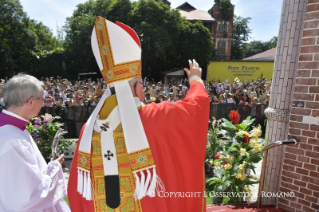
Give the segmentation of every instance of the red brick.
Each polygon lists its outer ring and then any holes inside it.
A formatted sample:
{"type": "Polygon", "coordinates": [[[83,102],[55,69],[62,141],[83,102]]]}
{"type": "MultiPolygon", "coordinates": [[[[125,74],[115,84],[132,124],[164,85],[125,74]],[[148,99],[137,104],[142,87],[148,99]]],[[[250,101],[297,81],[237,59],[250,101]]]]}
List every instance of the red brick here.
{"type": "Polygon", "coordinates": [[[310,190],[315,191],[319,191],[319,186],[309,183],[308,182],[307,188],[310,190]]]}
{"type": "Polygon", "coordinates": [[[299,155],[304,155],[304,153],[305,151],[296,147],[287,146],[286,148],[286,152],[289,153],[291,153],[299,155]]]}
{"type": "Polygon", "coordinates": [[[319,146],[313,146],[313,151],[315,152],[319,152],[319,146]]]}
{"type": "Polygon", "coordinates": [[[319,4],[310,4],[308,3],[306,11],[307,12],[319,11],[319,4]]]}
{"type": "Polygon", "coordinates": [[[290,118],[291,121],[300,122],[302,122],[303,118],[303,116],[291,115],[290,118]]]}
{"type": "Polygon", "coordinates": [[[312,71],[308,70],[298,70],[297,73],[296,77],[310,77],[310,72],[312,71]]]}
{"type": "Polygon", "coordinates": [[[278,198],[278,202],[282,203],[286,205],[289,205],[290,201],[286,199],[282,198],[278,198]]]}
{"type": "Polygon", "coordinates": [[[293,183],[293,180],[292,179],[285,176],[282,176],[282,181],[290,183],[293,183]]]}
{"type": "Polygon", "coordinates": [[[295,86],[294,92],[303,93],[307,93],[308,92],[308,88],[310,87],[306,86],[295,86]]]}
{"type": "Polygon", "coordinates": [[[319,158],[319,153],[318,153],[311,151],[306,151],[306,152],[305,156],[308,156],[314,158],[319,158]]]}
{"type": "Polygon", "coordinates": [[[290,206],[294,207],[296,209],[301,209],[302,207],[302,205],[298,203],[294,202],[290,202],[290,206]]]}
{"type": "Polygon", "coordinates": [[[315,85],[316,83],[316,79],[312,78],[297,78],[296,81],[296,85],[315,85]]]}
{"type": "Polygon", "coordinates": [[[319,86],[310,86],[309,89],[309,93],[319,93],[319,86]]]}
{"type": "Polygon", "coordinates": [[[319,101],[319,95],[316,95],[315,100],[315,101],[319,101]]]}
{"type": "Polygon", "coordinates": [[[319,192],[313,191],[313,196],[319,198],[319,192]]]}
{"type": "Polygon", "coordinates": [[[317,3],[319,3],[319,0],[308,0],[308,4],[317,3]]]}
{"type": "Polygon", "coordinates": [[[300,77],[310,77],[310,72],[312,71],[308,70],[298,70],[297,73],[297,75],[295,76],[300,77]]]}
{"type": "Polygon", "coordinates": [[[282,170],[282,175],[285,176],[291,177],[291,178],[299,180],[300,178],[301,180],[301,176],[302,175],[298,174],[284,170],[282,170]]]}
{"type": "Polygon", "coordinates": [[[300,192],[294,191],[295,197],[297,197],[302,199],[306,196],[300,192]]]}
{"type": "MultiPolygon", "coordinates": [[[[305,22],[304,25],[304,29],[313,28],[318,28],[319,21],[308,21],[310,22],[305,22]]],[[[306,41],[305,42],[303,38],[302,41],[302,45],[313,45],[316,43],[312,43],[312,40],[306,41]]]]}
{"type": "Polygon", "coordinates": [[[319,12],[313,12],[311,13],[306,13],[305,21],[306,20],[318,20],[319,18],[319,12]]]}
{"type": "Polygon", "coordinates": [[[311,137],[315,137],[316,133],[317,132],[303,130],[302,133],[303,136],[311,137]]]}
{"type": "Polygon", "coordinates": [[[319,204],[312,203],[311,208],[317,209],[318,211],[319,207],[319,204]]]}
{"type": "MultiPolygon", "coordinates": [[[[289,128],[289,134],[294,135],[300,135],[301,134],[301,130],[299,129],[289,128]]],[[[292,119],[292,115],[291,118],[289,119],[292,119]]]]}
{"type": "MultiPolygon", "coordinates": [[[[301,46],[300,52],[301,54],[304,53],[318,53],[319,49],[319,46],[315,45],[316,46],[301,46]]],[[[315,32],[313,31],[318,31],[319,34],[319,29],[315,29],[317,30],[305,30],[304,29],[303,34],[312,34],[315,32]]],[[[301,68],[305,66],[298,64],[299,69],[317,69],[315,68],[301,68]]],[[[313,35],[315,36],[319,35],[317,34],[318,35],[313,35]]],[[[307,37],[306,36],[303,36],[303,37],[307,37]]],[[[311,36],[307,36],[308,37],[309,37],[311,36]]]]}
{"type": "MultiPolygon", "coordinates": [[[[305,156],[298,155],[297,161],[308,163],[309,163],[310,160],[309,157],[305,157],[305,156]]],[[[304,165],[305,167],[305,164],[304,165]]]]}
{"type": "Polygon", "coordinates": [[[316,168],[318,168],[314,165],[308,164],[304,164],[304,169],[311,170],[312,171],[316,171],[316,168]]]}
{"type": "Polygon", "coordinates": [[[302,94],[294,93],[293,95],[293,99],[296,100],[304,100],[313,101],[314,97],[314,95],[312,94],[302,94]]]}
{"type": "Polygon", "coordinates": [[[285,170],[295,172],[295,167],[294,166],[290,166],[286,164],[283,164],[283,170],[285,170]]]}
{"type": "MultiPolygon", "coordinates": [[[[316,43],[316,38],[302,38],[302,43],[301,44],[302,46],[311,45],[315,45],[316,43]]],[[[310,26],[311,24],[309,24],[315,22],[317,21],[313,21],[313,22],[305,22],[305,24],[306,26],[306,23],[309,23],[308,25],[310,26]]]]}
{"type": "Polygon", "coordinates": [[[309,144],[299,144],[299,148],[305,150],[312,150],[313,146],[309,144]]]}
{"type": "MultiPolygon", "coordinates": [[[[305,104],[306,108],[317,109],[319,108],[319,102],[306,102],[306,106],[305,104]]],[[[319,89],[319,86],[318,87],[319,89]]]]}
{"type": "Polygon", "coordinates": [[[303,212],[317,212],[317,211],[308,207],[304,206],[303,207],[303,212]]]}
{"type": "Polygon", "coordinates": [[[317,139],[309,138],[308,140],[308,144],[317,145],[319,145],[319,140],[317,139]]]}
{"type": "MultiPolygon", "coordinates": [[[[318,61],[319,59],[319,54],[315,54],[314,57],[314,61],[318,61]]],[[[319,44],[319,40],[317,38],[317,44],[319,44]]],[[[317,72],[316,70],[315,72],[317,72]]]]}
{"type": "Polygon", "coordinates": [[[299,61],[312,61],[313,59],[313,55],[311,54],[301,54],[299,57],[299,61]]]}
{"type": "Polygon", "coordinates": [[[310,202],[300,199],[296,200],[299,201],[297,202],[305,206],[309,206],[312,204],[310,202]]]}
{"type": "MultiPolygon", "coordinates": [[[[312,72],[311,76],[314,77],[319,77],[319,71],[315,70],[312,70],[312,72]]],[[[319,54],[316,54],[315,57],[317,57],[318,55],[318,59],[319,61],[319,54]]]]}
{"type": "Polygon", "coordinates": [[[308,175],[309,173],[309,171],[303,169],[297,168],[296,167],[296,172],[303,175],[308,175]]]}
{"type": "Polygon", "coordinates": [[[307,195],[305,199],[306,200],[313,203],[317,203],[318,201],[318,199],[311,196],[309,196],[307,195]]]}
{"type": "Polygon", "coordinates": [[[300,191],[302,193],[308,195],[312,195],[312,190],[306,188],[302,188],[301,186],[300,191]]]}
{"type": "MultiPolygon", "coordinates": [[[[304,30],[303,33],[302,37],[313,37],[318,35],[319,33],[319,29],[311,29],[307,30],[304,30]]],[[[309,53],[307,52],[300,52],[303,53],[309,53]]]]}
{"type": "Polygon", "coordinates": [[[311,125],[310,128],[310,130],[319,131],[319,125],[311,125]]]}
{"type": "Polygon", "coordinates": [[[297,155],[293,154],[285,153],[285,158],[292,159],[292,160],[296,160],[297,159],[297,155]]]}
{"type": "MultiPolygon", "coordinates": [[[[315,172],[311,171],[310,174],[310,176],[315,178],[319,179],[319,173],[317,172],[315,172]]],[[[318,188],[319,188],[319,187],[318,186],[318,188]]]]}
{"type": "Polygon", "coordinates": [[[294,184],[301,187],[306,187],[307,184],[304,182],[298,180],[294,180],[294,184]]]}
{"type": "MultiPolygon", "coordinates": [[[[303,181],[314,184],[319,184],[319,179],[317,179],[307,176],[303,175],[302,177],[302,181],[303,181]]],[[[303,192],[300,190],[303,194],[305,192],[303,192]]]]}
{"type": "Polygon", "coordinates": [[[312,110],[312,112],[311,116],[318,117],[319,115],[319,110],[312,110]]]}
{"type": "Polygon", "coordinates": [[[289,211],[294,211],[294,208],[284,204],[280,203],[278,203],[278,208],[283,209],[289,211]]]}
{"type": "Polygon", "coordinates": [[[292,108],[291,110],[291,114],[303,115],[306,116],[304,115],[309,116],[311,114],[311,110],[310,109],[298,108],[292,108]]]}
{"type": "Polygon", "coordinates": [[[319,160],[312,158],[311,159],[311,164],[319,165],[319,160]]]}
{"type": "Polygon", "coordinates": [[[289,126],[293,128],[297,128],[307,130],[309,129],[309,124],[305,124],[294,122],[290,122],[289,126]]]}

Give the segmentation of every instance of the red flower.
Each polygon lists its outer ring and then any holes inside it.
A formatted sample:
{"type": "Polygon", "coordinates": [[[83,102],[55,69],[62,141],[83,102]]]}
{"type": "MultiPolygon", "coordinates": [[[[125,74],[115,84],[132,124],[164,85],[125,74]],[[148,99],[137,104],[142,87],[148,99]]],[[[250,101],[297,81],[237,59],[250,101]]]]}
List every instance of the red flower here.
{"type": "Polygon", "coordinates": [[[223,164],[224,165],[228,164],[228,162],[226,161],[224,161],[223,164]]]}
{"type": "Polygon", "coordinates": [[[238,112],[234,110],[233,110],[229,113],[229,117],[233,123],[233,124],[237,125],[235,124],[239,124],[240,120],[240,116],[238,112]]]}
{"type": "Polygon", "coordinates": [[[220,156],[223,154],[220,153],[218,153],[215,155],[215,159],[220,159],[220,156]]]}
{"type": "Polygon", "coordinates": [[[250,137],[247,135],[246,134],[243,138],[242,142],[245,143],[249,143],[249,142],[251,138],[252,137],[250,137]]]}

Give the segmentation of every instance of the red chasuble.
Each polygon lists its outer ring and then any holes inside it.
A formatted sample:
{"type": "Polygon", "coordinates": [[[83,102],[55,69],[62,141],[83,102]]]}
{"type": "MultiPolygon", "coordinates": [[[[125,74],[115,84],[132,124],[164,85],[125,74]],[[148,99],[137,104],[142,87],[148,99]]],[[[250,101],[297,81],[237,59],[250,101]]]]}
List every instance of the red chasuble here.
{"type": "MultiPolygon", "coordinates": [[[[141,108],[139,111],[144,128],[156,165],[157,174],[160,178],[165,186],[165,192],[157,192],[154,198],[147,197],[143,198],[141,202],[143,212],[176,212],[180,211],[187,212],[197,212],[206,211],[206,202],[204,196],[205,187],[204,164],[208,123],[209,111],[209,101],[207,93],[202,84],[196,81],[191,83],[190,89],[186,97],[183,101],[173,103],[165,102],[158,104],[153,103],[141,108]]],[[[94,207],[93,201],[86,201],[77,191],[77,173],[76,160],[73,160],[69,180],[68,194],[71,210],[77,212],[94,212],[94,207]]],[[[80,141],[75,152],[74,157],[76,159],[80,141]]]]}

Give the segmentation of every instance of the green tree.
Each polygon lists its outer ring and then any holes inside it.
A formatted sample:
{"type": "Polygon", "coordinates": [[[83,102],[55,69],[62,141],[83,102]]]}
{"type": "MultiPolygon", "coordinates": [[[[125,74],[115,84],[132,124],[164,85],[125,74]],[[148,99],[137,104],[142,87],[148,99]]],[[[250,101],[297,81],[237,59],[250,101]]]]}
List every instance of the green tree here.
{"type": "Polygon", "coordinates": [[[94,24],[97,16],[101,16],[113,22],[118,21],[128,25],[134,29],[140,37],[142,49],[142,65],[143,75],[149,77],[158,78],[161,72],[181,67],[187,66],[187,60],[194,58],[200,61],[205,61],[213,50],[213,47],[209,32],[201,22],[193,24],[185,21],[180,15],[178,10],[171,10],[167,5],[150,0],[141,0],[132,3],[128,0],[99,0],[95,1],[88,1],[83,4],[79,4],[71,17],[67,18],[67,23],[65,27],[66,33],[65,47],[69,65],[74,73],[93,71],[99,71],[91,49],[90,39],[94,24]]]}
{"type": "Polygon", "coordinates": [[[264,43],[266,50],[274,48],[276,48],[277,44],[277,36],[275,36],[268,41],[264,42],[264,43]]]}
{"type": "Polygon", "coordinates": [[[251,41],[251,42],[246,44],[246,50],[245,57],[247,57],[252,56],[257,54],[268,50],[276,47],[277,43],[277,37],[274,37],[269,41],[264,42],[260,41],[251,41]]]}
{"type": "Polygon", "coordinates": [[[251,29],[248,26],[249,20],[251,20],[251,18],[250,17],[244,18],[243,17],[234,15],[233,24],[233,36],[231,52],[231,59],[236,60],[240,60],[244,58],[246,50],[245,43],[249,38],[250,37],[249,34],[251,33],[251,29]]]}
{"type": "Polygon", "coordinates": [[[0,5],[0,77],[11,76],[20,72],[25,72],[31,74],[40,71],[38,54],[44,51],[52,51],[59,42],[53,35],[49,28],[45,26],[40,22],[39,23],[29,18],[25,12],[24,12],[19,0],[1,0],[0,5]]]}
{"type": "Polygon", "coordinates": [[[89,1],[78,5],[72,16],[68,18],[65,27],[66,36],[65,39],[65,46],[69,73],[77,74],[83,72],[99,71],[98,67],[95,60],[91,47],[91,36],[94,25],[98,15],[99,16],[104,17],[111,21],[119,21],[124,23],[128,23],[129,16],[131,9],[131,2],[128,0],[98,0],[96,1],[89,1]]]}

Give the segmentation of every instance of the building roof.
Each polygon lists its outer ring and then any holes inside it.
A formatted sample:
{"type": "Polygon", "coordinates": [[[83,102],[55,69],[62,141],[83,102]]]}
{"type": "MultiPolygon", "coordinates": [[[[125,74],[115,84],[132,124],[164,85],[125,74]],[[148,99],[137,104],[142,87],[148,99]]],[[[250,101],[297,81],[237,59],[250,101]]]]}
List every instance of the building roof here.
{"type": "Polygon", "coordinates": [[[196,8],[191,5],[187,2],[184,3],[176,8],[177,9],[178,9],[186,11],[196,10],[196,8]]]}
{"type": "Polygon", "coordinates": [[[257,54],[243,59],[244,60],[261,60],[265,61],[266,60],[270,61],[274,61],[276,54],[276,52],[277,48],[273,48],[268,50],[264,52],[262,52],[257,54]]]}
{"type": "Polygon", "coordinates": [[[211,21],[215,21],[215,20],[208,12],[201,10],[193,10],[189,12],[182,10],[179,11],[181,15],[182,16],[186,18],[186,20],[194,20],[211,21]]]}

